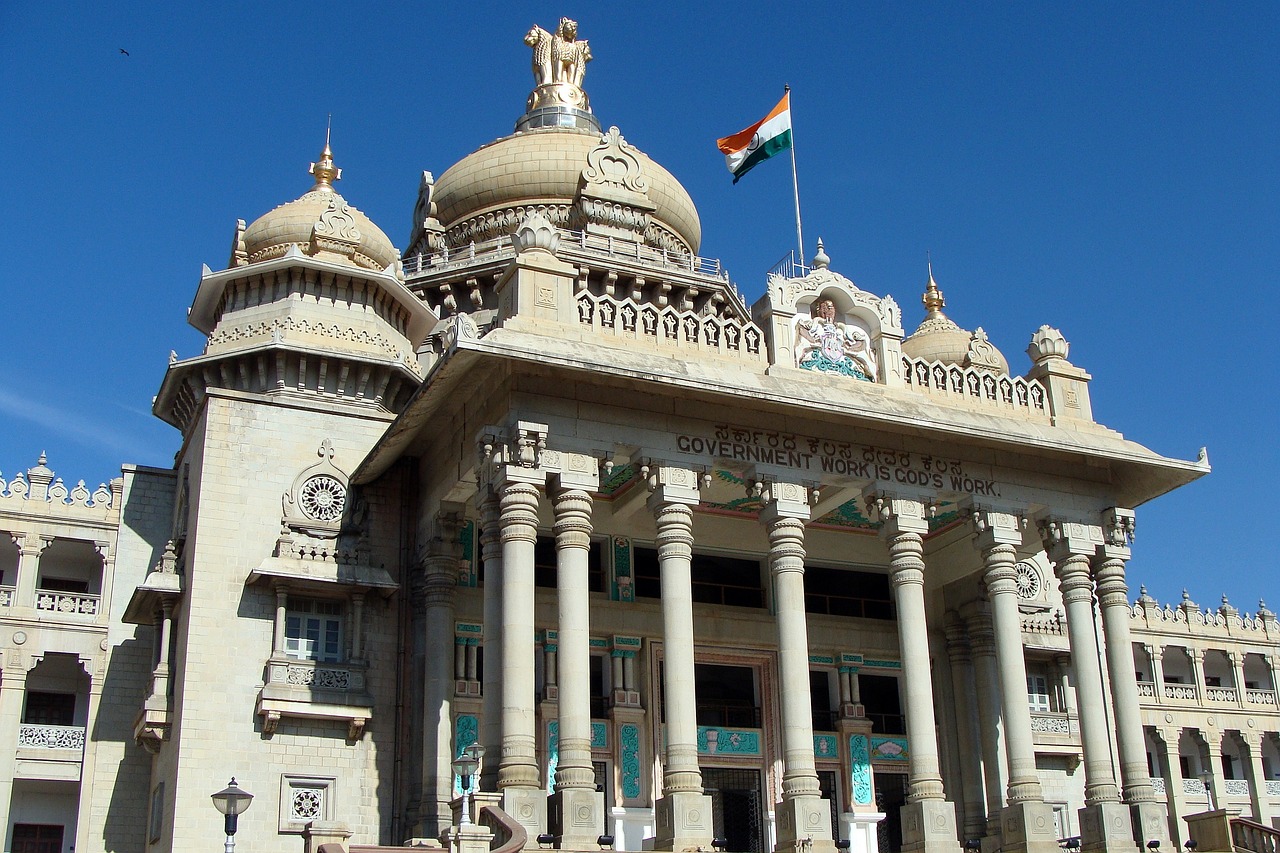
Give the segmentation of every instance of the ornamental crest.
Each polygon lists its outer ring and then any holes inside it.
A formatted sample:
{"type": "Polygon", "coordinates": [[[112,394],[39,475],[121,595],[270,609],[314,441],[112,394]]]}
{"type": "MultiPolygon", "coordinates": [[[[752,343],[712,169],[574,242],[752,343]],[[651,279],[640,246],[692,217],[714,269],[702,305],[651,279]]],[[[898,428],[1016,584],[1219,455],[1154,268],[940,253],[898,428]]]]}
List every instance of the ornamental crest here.
{"type": "Polygon", "coordinates": [[[837,321],[835,303],[829,299],[820,299],[813,304],[810,317],[797,316],[795,324],[795,342],[794,349],[796,366],[802,369],[837,374],[864,381],[875,382],[877,374],[875,354],[871,346],[870,335],[858,325],[837,321]]]}

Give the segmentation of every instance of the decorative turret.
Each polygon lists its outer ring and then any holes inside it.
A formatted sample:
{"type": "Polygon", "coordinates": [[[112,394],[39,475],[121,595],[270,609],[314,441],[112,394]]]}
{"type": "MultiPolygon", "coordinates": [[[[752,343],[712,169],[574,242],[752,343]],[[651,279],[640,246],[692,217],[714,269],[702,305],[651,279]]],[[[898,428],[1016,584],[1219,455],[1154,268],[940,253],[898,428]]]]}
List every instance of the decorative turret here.
{"type": "Polygon", "coordinates": [[[963,329],[944,314],[945,298],[935,279],[929,261],[927,285],[921,299],[926,311],[925,318],[915,332],[903,341],[902,350],[908,357],[964,367],[971,367],[995,374],[1008,375],[1008,362],[989,340],[981,326],[972,332],[963,329]]]}

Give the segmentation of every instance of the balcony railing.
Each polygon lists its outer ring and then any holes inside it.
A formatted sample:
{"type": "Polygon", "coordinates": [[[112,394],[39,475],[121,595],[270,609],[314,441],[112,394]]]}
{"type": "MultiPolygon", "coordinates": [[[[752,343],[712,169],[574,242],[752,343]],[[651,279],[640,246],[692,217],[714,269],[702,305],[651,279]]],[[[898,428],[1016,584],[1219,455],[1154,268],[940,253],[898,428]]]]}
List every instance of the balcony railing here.
{"type": "Polygon", "coordinates": [[[1280,797],[1280,780],[1266,780],[1266,792],[1269,797],[1280,797]]]}
{"type": "Polygon", "coordinates": [[[1253,705],[1268,705],[1272,706],[1276,705],[1276,692],[1272,690],[1246,689],[1246,696],[1247,703],[1253,705]]]}
{"type": "Polygon", "coordinates": [[[82,615],[93,616],[98,614],[100,605],[100,596],[94,594],[61,592],[42,590],[36,590],[36,610],[67,615],[82,615]]]}
{"type": "Polygon", "coordinates": [[[1166,698],[1173,699],[1190,700],[1194,701],[1197,700],[1196,688],[1192,685],[1174,684],[1166,683],[1164,687],[1164,694],[1166,698]]]}
{"type": "Polygon", "coordinates": [[[1033,733],[1071,735],[1070,721],[1066,714],[1044,713],[1031,713],[1031,726],[1033,733]]]}
{"type": "Polygon", "coordinates": [[[1140,697],[1149,698],[1155,698],[1155,686],[1153,682],[1137,681],[1137,692],[1140,697]]]}
{"type": "Polygon", "coordinates": [[[0,609],[7,609],[12,606],[15,594],[15,587],[11,586],[0,586],[0,609]]]}
{"type": "Polygon", "coordinates": [[[19,748],[27,748],[57,750],[72,750],[83,751],[86,729],[82,726],[67,726],[36,724],[21,724],[18,743],[19,748]]]}
{"type": "Polygon", "coordinates": [[[1206,698],[1211,701],[1218,702],[1228,702],[1233,703],[1237,701],[1237,691],[1233,688],[1211,687],[1206,687],[1206,698]]]}
{"type": "Polygon", "coordinates": [[[1229,779],[1224,781],[1224,788],[1226,795],[1234,797],[1248,797],[1250,792],[1247,780],[1235,780],[1229,779]]]}

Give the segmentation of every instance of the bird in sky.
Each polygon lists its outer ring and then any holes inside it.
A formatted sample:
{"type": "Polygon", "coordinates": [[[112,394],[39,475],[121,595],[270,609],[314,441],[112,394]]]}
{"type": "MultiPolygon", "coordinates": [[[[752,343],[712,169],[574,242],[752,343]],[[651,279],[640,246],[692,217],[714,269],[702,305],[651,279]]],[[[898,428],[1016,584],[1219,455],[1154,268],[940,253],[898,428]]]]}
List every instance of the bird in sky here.
{"type": "Polygon", "coordinates": [[[120,48],[119,50],[120,54],[124,55],[125,57],[130,56],[129,52],[125,49],[124,48],[120,48]]]}

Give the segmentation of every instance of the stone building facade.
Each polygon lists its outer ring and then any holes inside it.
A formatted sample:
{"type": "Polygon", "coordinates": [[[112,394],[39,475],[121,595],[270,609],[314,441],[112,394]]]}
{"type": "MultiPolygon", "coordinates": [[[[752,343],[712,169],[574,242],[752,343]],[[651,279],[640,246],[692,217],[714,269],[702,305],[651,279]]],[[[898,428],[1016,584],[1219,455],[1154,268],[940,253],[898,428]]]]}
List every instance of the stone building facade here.
{"type": "Polygon", "coordinates": [[[673,176],[596,119],[580,86],[588,51],[571,22],[529,32],[537,83],[515,133],[482,147],[440,175],[423,174],[406,252],[334,189],[341,174],[326,142],[307,193],[236,229],[227,268],[202,275],[189,316],[208,341],[202,353],[170,363],[154,411],[183,434],[172,471],[127,467],[109,487],[67,489],[43,463],[0,485],[0,616],[5,628],[0,730],[8,733],[5,850],[195,850],[221,835],[222,820],[206,798],[233,776],[256,797],[236,836],[255,851],[298,851],[327,839],[371,846],[439,836],[457,822],[461,784],[451,763],[467,745],[484,746],[477,801],[562,849],[754,850],[960,850],[1056,851],[1059,839],[1079,835],[1085,849],[1136,851],[1149,840],[1182,843],[1187,814],[1229,806],[1269,827],[1280,813],[1279,625],[1274,615],[1131,599],[1126,573],[1137,507],[1208,472],[1208,461],[1165,459],[1094,420],[1087,372],[1071,363],[1066,338],[1046,325],[1034,333],[1020,374],[985,336],[953,324],[930,271],[915,332],[895,297],[864,292],[825,255],[778,266],[750,305],[718,262],[700,257],[701,225],[693,201],[673,176]]]}

